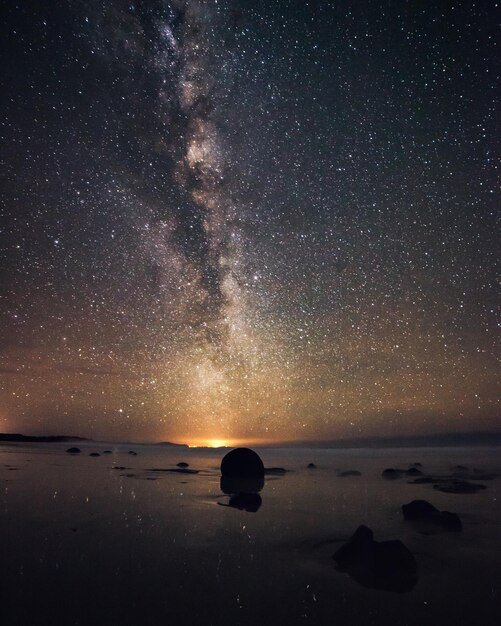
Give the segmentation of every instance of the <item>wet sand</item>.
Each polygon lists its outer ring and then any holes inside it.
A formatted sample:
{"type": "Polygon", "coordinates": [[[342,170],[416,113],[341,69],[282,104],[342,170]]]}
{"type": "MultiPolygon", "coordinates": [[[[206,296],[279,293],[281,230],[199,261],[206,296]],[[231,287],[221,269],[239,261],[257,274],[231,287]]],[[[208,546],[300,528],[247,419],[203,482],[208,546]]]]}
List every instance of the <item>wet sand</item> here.
{"type": "Polygon", "coordinates": [[[380,473],[386,468],[408,468],[415,462],[421,463],[420,472],[448,476],[458,464],[488,473],[501,474],[500,448],[436,448],[369,450],[258,450],[266,466],[291,470],[267,475],[255,513],[229,506],[230,496],[221,492],[219,466],[224,451],[179,450],[135,445],[137,456],[128,454],[131,445],[115,446],[84,443],[80,455],[67,455],[68,444],[0,445],[0,524],[2,573],[0,615],[6,626],[71,625],[151,625],[164,624],[214,626],[261,624],[361,625],[497,624],[501,618],[501,528],[500,477],[482,481],[486,489],[469,495],[434,491],[432,484],[408,484],[412,477],[384,480],[380,473]],[[410,591],[399,593],[364,587],[347,573],[338,571],[332,556],[362,523],[371,528],[377,541],[400,539],[413,554],[418,564],[418,581],[410,591]],[[439,509],[458,513],[464,528],[456,533],[421,528],[403,520],[401,505],[416,499],[426,499],[439,509]],[[195,473],[152,471],[173,468],[199,470],[195,473]],[[188,463],[190,468],[177,468],[179,461],[188,463]]]}

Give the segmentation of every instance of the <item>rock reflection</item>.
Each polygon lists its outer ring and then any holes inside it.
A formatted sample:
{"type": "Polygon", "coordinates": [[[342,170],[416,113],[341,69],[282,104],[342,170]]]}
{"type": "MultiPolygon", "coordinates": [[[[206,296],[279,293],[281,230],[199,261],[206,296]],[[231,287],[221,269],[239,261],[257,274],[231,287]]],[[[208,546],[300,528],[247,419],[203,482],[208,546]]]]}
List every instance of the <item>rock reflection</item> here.
{"type": "Polygon", "coordinates": [[[228,503],[219,503],[220,506],[226,506],[249,512],[257,512],[262,504],[262,499],[259,493],[264,487],[264,476],[244,477],[234,477],[222,476],[220,482],[220,488],[223,493],[230,496],[228,503]]]}

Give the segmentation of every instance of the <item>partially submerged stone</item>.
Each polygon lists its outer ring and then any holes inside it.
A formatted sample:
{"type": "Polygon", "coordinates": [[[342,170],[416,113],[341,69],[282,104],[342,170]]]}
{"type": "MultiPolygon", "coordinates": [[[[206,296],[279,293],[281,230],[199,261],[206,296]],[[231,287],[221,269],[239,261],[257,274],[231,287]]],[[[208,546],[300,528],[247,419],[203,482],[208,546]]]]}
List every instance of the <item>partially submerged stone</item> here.
{"type": "Polygon", "coordinates": [[[355,532],[348,542],[341,546],[333,556],[340,570],[346,572],[355,580],[366,587],[403,593],[410,591],[415,585],[418,579],[416,559],[401,541],[397,540],[378,542],[374,541],[372,529],[361,525],[355,532]]]}
{"type": "Polygon", "coordinates": [[[388,480],[392,480],[397,479],[404,475],[405,471],[405,470],[390,468],[386,468],[388,469],[383,470],[382,475],[383,478],[388,480]]]}
{"type": "Polygon", "coordinates": [[[462,524],[458,515],[447,511],[440,511],[434,506],[426,500],[415,500],[402,506],[403,517],[407,521],[430,523],[440,527],[444,530],[458,532],[462,530],[462,524]]]}

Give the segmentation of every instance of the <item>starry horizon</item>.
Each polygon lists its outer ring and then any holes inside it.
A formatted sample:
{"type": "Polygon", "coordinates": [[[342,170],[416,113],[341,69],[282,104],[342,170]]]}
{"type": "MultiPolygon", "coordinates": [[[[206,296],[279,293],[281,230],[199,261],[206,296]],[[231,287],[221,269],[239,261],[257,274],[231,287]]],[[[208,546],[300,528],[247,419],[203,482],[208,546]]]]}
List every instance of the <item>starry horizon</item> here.
{"type": "Polygon", "coordinates": [[[182,441],[300,441],[499,429],[496,339],[497,184],[495,4],[283,1],[259,3],[225,0],[87,1],[45,5],[32,1],[4,8],[2,123],[2,223],[0,234],[0,431],[33,434],[64,433],[99,438],[182,441]]]}

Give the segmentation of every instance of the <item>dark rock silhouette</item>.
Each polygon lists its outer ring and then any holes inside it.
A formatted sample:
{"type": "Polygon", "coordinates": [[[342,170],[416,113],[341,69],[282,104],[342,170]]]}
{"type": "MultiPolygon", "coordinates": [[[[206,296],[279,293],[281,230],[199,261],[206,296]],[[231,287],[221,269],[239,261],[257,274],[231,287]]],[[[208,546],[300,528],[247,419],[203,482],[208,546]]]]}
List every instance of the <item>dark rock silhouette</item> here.
{"type": "Polygon", "coordinates": [[[77,454],[81,452],[81,451],[79,448],[75,447],[71,447],[66,450],[67,453],[72,454],[77,454]]]}
{"type": "Polygon", "coordinates": [[[315,469],[318,467],[313,463],[309,463],[307,466],[308,469],[315,469]]]}
{"type": "Polygon", "coordinates": [[[235,494],[231,496],[227,504],[223,503],[217,503],[221,506],[226,506],[249,512],[257,512],[261,506],[262,502],[261,496],[257,493],[244,493],[235,494]]]}
{"type": "Polygon", "coordinates": [[[415,500],[402,506],[403,518],[407,521],[431,523],[440,527],[444,530],[458,532],[462,530],[462,524],[458,515],[447,511],[440,511],[426,500],[415,500]]]}
{"type": "Polygon", "coordinates": [[[100,454],[96,452],[93,452],[88,455],[91,457],[98,457],[102,456],[100,454]]]}
{"type": "Polygon", "coordinates": [[[390,468],[388,468],[382,471],[382,477],[388,480],[392,480],[400,478],[405,472],[405,470],[390,468]]]}
{"type": "Polygon", "coordinates": [[[264,476],[264,466],[262,461],[258,454],[249,448],[236,448],[225,455],[221,463],[221,475],[227,477],[252,477],[264,476]]]}
{"type": "Polygon", "coordinates": [[[361,476],[361,472],[357,470],[348,470],[344,471],[338,472],[338,477],[346,477],[355,476],[353,477],[361,476]]]}
{"type": "Polygon", "coordinates": [[[112,451],[110,450],[105,450],[101,453],[104,454],[112,454],[112,451]]]}
{"type": "Polygon", "coordinates": [[[461,480],[451,479],[453,480],[438,483],[433,485],[433,488],[437,490],[445,493],[458,494],[472,494],[478,491],[486,489],[486,485],[471,483],[465,480],[461,480]]]}
{"type": "MultiPolygon", "coordinates": [[[[237,448],[226,454],[221,463],[221,473],[220,486],[223,493],[230,496],[228,504],[218,503],[222,506],[226,506],[250,512],[257,512],[263,502],[259,494],[264,485],[265,468],[259,456],[253,451],[247,448],[237,448]]],[[[281,468],[269,468],[281,474],[286,471],[281,468]]]]}
{"type": "Polygon", "coordinates": [[[411,591],[417,582],[418,578],[416,559],[400,540],[378,542],[374,541],[372,530],[365,526],[360,526],[346,544],[340,547],[333,556],[340,571],[345,571],[360,584],[366,587],[402,593],[411,591]]]}
{"type": "Polygon", "coordinates": [[[185,462],[179,462],[178,464],[177,462],[177,467],[182,468],[188,468],[189,466],[189,464],[185,462]]]}
{"type": "Polygon", "coordinates": [[[417,477],[418,476],[422,476],[423,474],[420,470],[415,467],[412,467],[406,471],[406,475],[409,476],[417,477]]]}
{"type": "Polygon", "coordinates": [[[131,449],[128,453],[128,454],[133,455],[137,455],[137,452],[136,452],[132,450],[131,449]]]}

